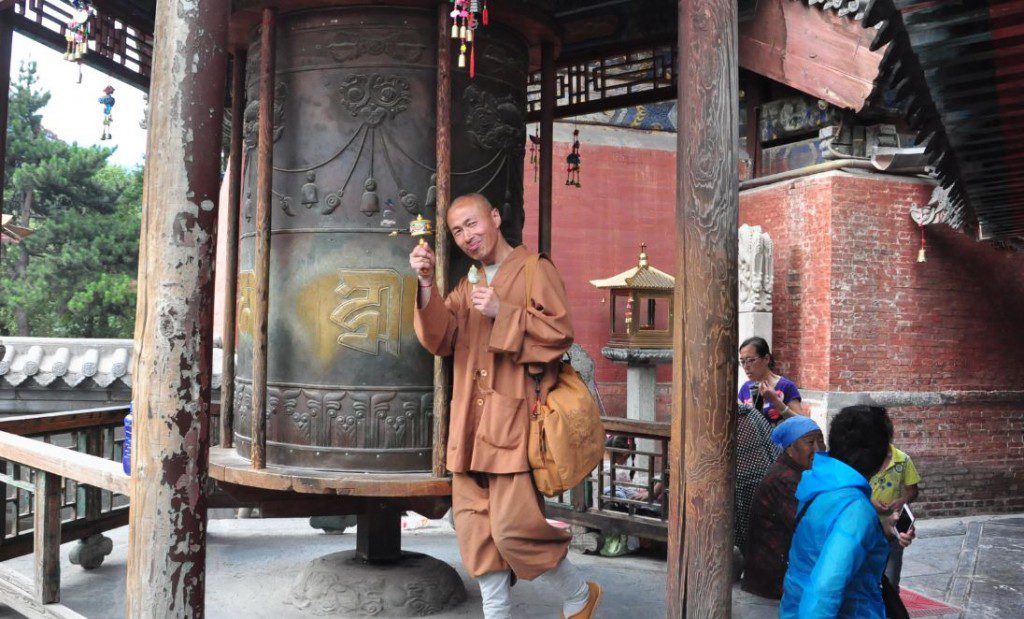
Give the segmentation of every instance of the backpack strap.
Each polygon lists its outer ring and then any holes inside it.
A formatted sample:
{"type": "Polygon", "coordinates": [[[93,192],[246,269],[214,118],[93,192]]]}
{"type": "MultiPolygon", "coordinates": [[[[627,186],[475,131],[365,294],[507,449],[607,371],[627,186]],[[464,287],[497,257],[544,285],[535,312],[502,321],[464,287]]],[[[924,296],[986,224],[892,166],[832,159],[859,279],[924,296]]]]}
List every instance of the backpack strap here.
{"type": "Polygon", "coordinates": [[[797,527],[803,518],[809,508],[813,502],[817,497],[814,497],[803,506],[796,518],[794,524],[794,534],[797,527]]]}

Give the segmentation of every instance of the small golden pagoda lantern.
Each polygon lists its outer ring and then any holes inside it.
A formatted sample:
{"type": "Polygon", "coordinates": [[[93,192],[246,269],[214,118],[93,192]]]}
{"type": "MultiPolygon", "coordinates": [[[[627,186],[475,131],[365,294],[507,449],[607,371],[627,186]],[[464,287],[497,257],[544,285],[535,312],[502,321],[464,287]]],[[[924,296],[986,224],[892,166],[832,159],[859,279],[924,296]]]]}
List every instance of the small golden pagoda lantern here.
{"type": "Polygon", "coordinates": [[[610,332],[609,347],[623,348],[670,349],[672,345],[674,277],[649,265],[645,244],[641,244],[637,266],[607,279],[590,280],[591,284],[598,288],[610,290],[610,332]]]}

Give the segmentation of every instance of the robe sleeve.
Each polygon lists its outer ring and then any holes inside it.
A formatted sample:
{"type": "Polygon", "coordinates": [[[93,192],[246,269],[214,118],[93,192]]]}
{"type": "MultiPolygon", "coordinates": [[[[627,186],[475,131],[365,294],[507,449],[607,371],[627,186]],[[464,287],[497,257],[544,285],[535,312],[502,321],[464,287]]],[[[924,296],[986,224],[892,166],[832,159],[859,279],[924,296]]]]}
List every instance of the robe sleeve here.
{"type": "Polygon", "coordinates": [[[432,286],[428,303],[422,309],[417,305],[414,317],[414,328],[417,336],[423,347],[433,354],[439,356],[447,356],[453,353],[456,338],[459,336],[457,314],[464,303],[463,299],[464,295],[463,287],[461,283],[442,301],[436,285],[432,286]]]}
{"type": "Polygon", "coordinates": [[[490,352],[511,354],[515,362],[522,364],[549,363],[558,360],[566,352],[573,342],[573,331],[564,284],[553,264],[545,259],[540,259],[536,268],[531,297],[532,307],[525,308],[516,300],[502,300],[493,324],[488,344],[490,352]]]}

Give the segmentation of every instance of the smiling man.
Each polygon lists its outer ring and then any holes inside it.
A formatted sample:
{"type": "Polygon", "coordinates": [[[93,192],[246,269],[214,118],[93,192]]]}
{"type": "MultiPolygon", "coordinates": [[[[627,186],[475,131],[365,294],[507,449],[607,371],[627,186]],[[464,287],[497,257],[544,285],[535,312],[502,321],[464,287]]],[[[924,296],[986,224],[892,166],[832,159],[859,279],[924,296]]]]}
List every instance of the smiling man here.
{"type": "Polygon", "coordinates": [[[537,259],[531,289],[527,291],[527,267],[537,256],[523,246],[512,248],[500,234],[501,216],[482,195],[470,193],[455,200],[448,210],[447,223],[457,246],[483,268],[483,276],[473,283],[464,277],[444,300],[434,284],[435,255],[428,247],[416,247],[410,255],[410,266],[418,273],[420,285],[414,325],[421,344],[436,356],[454,355],[454,379],[447,450],[447,468],[453,473],[452,496],[456,534],[465,568],[480,581],[485,618],[511,617],[510,589],[514,576],[529,580],[538,578],[563,595],[563,617],[591,618],[602,594],[597,583],[587,583],[566,557],[570,535],[546,523],[542,499],[535,488],[527,456],[529,414],[535,404],[538,385],[542,396],[556,383],[560,359],[572,343],[573,334],[564,285],[550,260],[537,259]]]}

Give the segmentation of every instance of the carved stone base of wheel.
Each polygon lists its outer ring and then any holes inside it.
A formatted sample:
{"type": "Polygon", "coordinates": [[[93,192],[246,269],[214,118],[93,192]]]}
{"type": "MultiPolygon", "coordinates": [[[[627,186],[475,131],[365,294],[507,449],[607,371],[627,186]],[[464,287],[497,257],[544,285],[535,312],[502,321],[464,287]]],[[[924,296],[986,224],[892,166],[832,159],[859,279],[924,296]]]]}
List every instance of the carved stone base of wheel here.
{"type": "Polygon", "coordinates": [[[287,603],[312,615],[351,616],[415,617],[438,613],[452,608],[466,600],[467,594],[460,576],[450,565],[432,557],[417,553],[403,552],[398,562],[377,564],[367,562],[354,551],[345,551],[318,558],[309,563],[295,581],[287,597],[287,603]]]}

